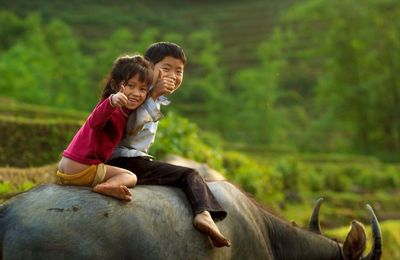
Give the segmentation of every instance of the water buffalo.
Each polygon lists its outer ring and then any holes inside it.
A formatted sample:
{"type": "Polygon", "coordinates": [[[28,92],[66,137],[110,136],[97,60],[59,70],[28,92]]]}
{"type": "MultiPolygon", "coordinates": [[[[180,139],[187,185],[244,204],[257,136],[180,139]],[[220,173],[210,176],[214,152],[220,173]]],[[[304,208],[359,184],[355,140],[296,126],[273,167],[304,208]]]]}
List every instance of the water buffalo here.
{"type": "Polygon", "coordinates": [[[0,246],[2,259],[179,259],[319,259],[379,259],[381,254],[381,236],[378,222],[371,208],[369,209],[372,217],[374,240],[373,248],[368,256],[362,256],[366,241],[364,228],[355,220],[343,245],[320,234],[318,220],[319,204],[310,223],[311,231],[302,229],[286,222],[265,211],[232,184],[224,181],[209,182],[210,188],[228,212],[227,218],[217,224],[221,230],[232,242],[231,248],[214,248],[205,236],[192,227],[192,212],[183,192],[177,188],[162,186],[138,186],[132,189],[133,201],[126,203],[92,192],[89,188],[46,184],[14,197],[0,206],[0,246]]]}

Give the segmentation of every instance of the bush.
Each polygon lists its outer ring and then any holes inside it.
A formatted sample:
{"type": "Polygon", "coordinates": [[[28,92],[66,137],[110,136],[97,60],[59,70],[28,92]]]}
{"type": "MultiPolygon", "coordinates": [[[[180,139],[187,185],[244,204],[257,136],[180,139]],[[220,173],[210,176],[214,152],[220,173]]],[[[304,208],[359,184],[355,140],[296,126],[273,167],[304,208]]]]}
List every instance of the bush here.
{"type": "Polygon", "coordinates": [[[15,166],[20,167],[39,166],[57,161],[59,159],[62,152],[66,147],[76,132],[82,124],[83,121],[62,119],[34,119],[0,116],[0,166],[15,166]]]}
{"type": "Polygon", "coordinates": [[[193,123],[192,123],[187,119],[179,116],[175,113],[169,112],[167,116],[159,122],[159,130],[157,134],[155,142],[151,149],[151,153],[158,157],[162,157],[168,154],[175,154],[201,162],[206,163],[213,168],[221,171],[223,169],[222,164],[222,141],[217,137],[203,132],[193,123]]]}
{"type": "Polygon", "coordinates": [[[301,170],[300,163],[297,159],[293,158],[287,158],[282,160],[277,163],[275,167],[277,171],[280,175],[282,179],[283,187],[282,187],[285,194],[285,197],[288,201],[297,202],[301,201],[300,192],[301,187],[300,186],[300,182],[301,170]]]}
{"type": "Polygon", "coordinates": [[[272,204],[280,202],[283,198],[282,192],[282,180],[281,176],[269,166],[260,163],[250,157],[237,152],[231,152],[225,152],[223,158],[223,165],[225,169],[227,178],[231,181],[237,184],[260,200],[267,203],[272,204]]]}

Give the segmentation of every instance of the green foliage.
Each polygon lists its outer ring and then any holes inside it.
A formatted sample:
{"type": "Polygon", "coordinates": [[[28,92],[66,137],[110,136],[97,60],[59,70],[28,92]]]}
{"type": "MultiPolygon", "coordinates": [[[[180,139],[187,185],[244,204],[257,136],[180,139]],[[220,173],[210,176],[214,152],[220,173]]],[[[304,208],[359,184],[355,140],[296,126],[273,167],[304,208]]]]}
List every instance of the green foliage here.
{"type": "Polygon", "coordinates": [[[275,166],[282,179],[283,184],[282,189],[285,194],[285,199],[290,202],[296,202],[301,201],[300,194],[300,165],[298,161],[292,158],[288,158],[280,161],[275,166]]]}
{"type": "Polygon", "coordinates": [[[0,194],[5,194],[10,192],[11,191],[11,187],[10,182],[6,181],[2,182],[4,181],[0,182],[0,194]]]}
{"type": "Polygon", "coordinates": [[[282,186],[283,178],[270,167],[237,152],[225,152],[223,158],[223,165],[226,171],[226,175],[229,180],[239,185],[246,191],[250,193],[258,199],[266,203],[275,205],[279,203],[283,198],[281,191],[282,191],[282,186]]]}
{"type": "Polygon", "coordinates": [[[82,124],[83,121],[63,119],[37,119],[17,118],[4,116],[0,116],[0,165],[5,166],[9,165],[21,167],[36,166],[42,165],[54,162],[59,159],[61,154],[73,136],[82,124]]]}
{"type": "Polygon", "coordinates": [[[33,103],[91,110],[99,94],[98,83],[109,70],[115,58],[124,53],[142,52],[152,42],[162,40],[176,41],[185,49],[188,59],[183,88],[172,97],[176,102],[177,111],[197,122],[204,129],[217,131],[232,142],[254,145],[271,150],[334,152],[358,152],[396,161],[400,152],[400,123],[396,113],[399,109],[399,81],[396,73],[399,69],[399,2],[394,0],[377,1],[371,0],[364,1],[346,0],[338,2],[315,0],[285,0],[278,3],[265,3],[261,1],[218,3],[211,5],[178,1],[182,9],[176,10],[166,3],[157,2],[158,7],[166,10],[167,15],[152,12],[152,6],[145,3],[126,3],[118,0],[118,6],[92,2],[74,3],[74,8],[65,4],[47,2],[40,7],[25,0],[5,4],[4,9],[15,10],[21,17],[7,11],[0,11],[0,90],[2,94],[33,103]],[[266,27],[256,18],[271,11],[266,27]],[[212,15],[213,19],[196,16],[199,9],[212,15]],[[241,21],[240,26],[230,25],[234,21],[241,21]],[[222,5],[226,13],[218,11],[222,5]],[[262,43],[258,44],[261,37],[266,37],[262,43]]]}
{"type": "Polygon", "coordinates": [[[288,56],[296,58],[295,62],[300,63],[309,68],[308,74],[316,83],[313,87],[316,94],[313,102],[318,108],[318,113],[313,112],[315,118],[309,128],[303,146],[307,149],[316,151],[331,150],[341,151],[353,150],[376,154],[400,152],[400,122],[395,115],[399,108],[399,99],[400,85],[395,75],[399,69],[398,56],[400,45],[398,40],[399,32],[398,28],[400,7],[398,1],[379,1],[371,0],[360,2],[352,0],[333,2],[317,0],[311,0],[290,10],[282,22],[283,27],[292,33],[288,39],[288,56]]]}
{"type": "Polygon", "coordinates": [[[162,157],[168,154],[177,154],[201,162],[205,162],[215,169],[222,169],[221,142],[218,138],[206,135],[193,123],[192,123],[187,119],[179,116],[175,113],[171,112],[159,123],[159,130],[157,135],[155,144],[151,147],[151,153],[158,157],[162,157]]]}
{"type": "Polygon", "coordinates": [[[82,112],[75,110],[69,109],[53,108],[49,109],[48,107],[19,102],[8,98],[4,98],[0,96],[0,115],[8,116],[13,117],[19,117],[35,119],[39,118],[42,119],[55,119],[59,118],[66,119],[74,119],[81,120],[85,119],[88,115],[88,113],[82,112]]]}
{"type": "Polygon", "coordinates": [[[36,187],[36,184],[30,181],[27,181],[23,182],[19,189],[20,192],[26,191],[34,187],[35,185],[36,187]]]}
{"type": "Polygon", "coordinates": [[[12,12],[6,11],[1,11],[0,14],[0,40],[1,38],[0,45],[0,54],[5,50],[9,49],[9,48],[19,40],[23,34],[25,30],[25,23],[17,16],[12,12]]]}
{"type": "Polygon", "coordinates": [[[284,126],[285,122],[279,109],[277,101],[283,93],[278,88],[279,73],[285,62],[281,57],[282,55],[283,45],[281,32],[277,29],[269,41],[264,43],[259,47],[257,54],[261,62],[260,66],[243,70],[236,74],[233,84],[237,86],[235,90],[238,101],[236,115],[237,115],[236,128],[241,128],[244,135],[240,138],[252,143],[272,144],[281,142],[285,139],[284,126]]]}
{"type": "Polygon", "coordinates": [[[89,109],[88,102],[89,100],[91,105],[97,98],[93,93],[93,89],[85,90],[88,86],[87,75],[90,61],[80,54],[79,46],[71,33],[70,28],[60,21],[55,20],[45,26],[39,14],[31,14],[24,19],[18,21],[22,25],[23,31],[22,36],[18,37],[10,48],[4,51],[0,57],[0,89],[3,95],[10,96],[22,101],[39,104],[43,104],[84,109],[89,109]],[[81,97],[78,99],[74,98],[77,96],[81,97]]]}
{"type": "Polygon", "coordinates": [[[149,28],[143,33],[139,35],[135,35],[132,31],[126,28],[120,28],[115,31],[107,38],[99,42],[95,47],[98,54],[94,58],[96,66],[95,70],[92,66],[92,77],[98,81],[103,78],[106,74],[110,72],[113,62],[118,56],[125,54],[143,54],[148,45],[149,45],[155,41],[155,38],[159,33],[157,29],[149,28]]]}

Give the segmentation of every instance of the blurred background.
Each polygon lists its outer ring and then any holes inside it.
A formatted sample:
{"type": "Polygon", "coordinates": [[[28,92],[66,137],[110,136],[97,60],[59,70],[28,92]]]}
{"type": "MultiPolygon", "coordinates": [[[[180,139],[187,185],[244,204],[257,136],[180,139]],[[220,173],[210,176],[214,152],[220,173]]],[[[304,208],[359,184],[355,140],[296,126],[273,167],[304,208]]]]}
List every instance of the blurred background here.
{"type": "Polygon", "coordinates": [[[181,89],[170,97],[173,103],[163,111],[166,116],[160,123],[160,131],[151,152],[161,159],[168,154],[175,154],[207,164],[223,173],[227,179],[242,187],[278,216],[306,226],[314,202],[320,197],[326,198],[321,210],[322,225],[342,241],[352,218],[369,223],[365,204],[370,202],[380,219],[384,235],[384,259],[400,259],[400,2],[396,0],[349,0],[335,1],[311,0],[185,1],[181,0],[107,1],[2,0],[0,7],[0,194],[3,200],[52,178],[60,154],[98,101],[104,78],[116,57],[125,53],[143,53],[149,44],[158,41],[174,41],[185,49],[188,60],[181,89]]]}

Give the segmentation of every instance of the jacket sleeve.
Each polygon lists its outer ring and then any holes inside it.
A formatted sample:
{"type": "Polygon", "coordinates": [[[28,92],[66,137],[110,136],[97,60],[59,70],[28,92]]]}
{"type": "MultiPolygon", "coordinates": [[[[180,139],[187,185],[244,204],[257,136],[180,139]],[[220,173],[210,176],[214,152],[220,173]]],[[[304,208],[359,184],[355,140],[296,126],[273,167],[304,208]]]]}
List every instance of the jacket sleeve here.
{"type": "Polygon", "coordinates": [[[111,95],[110,97],[103,100],[97,104],[97,105],[90,115],[87,120],[88,125],[93,129],[100,128],[104,127],[104,126],[107,121],[111,116],[115,110],[116,108],[117,107],[112,107],[110,101],[111,95]]]}

